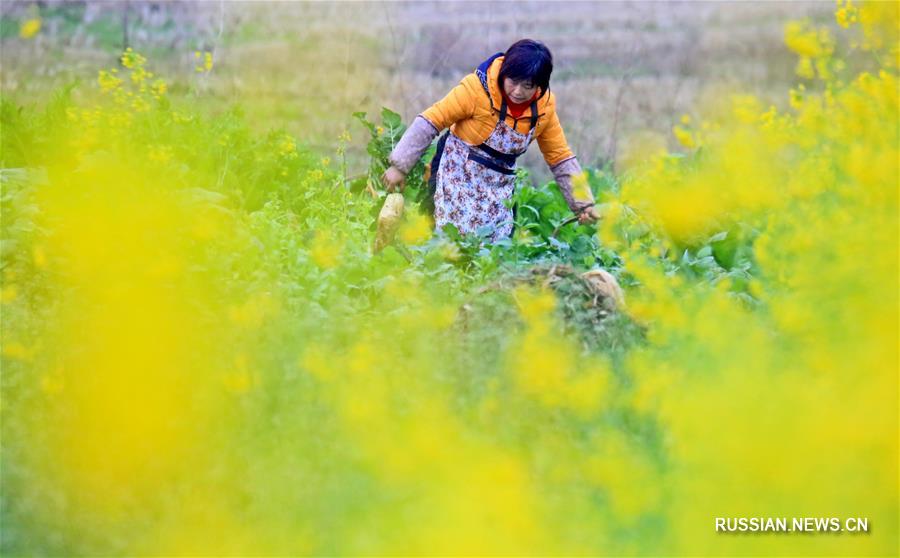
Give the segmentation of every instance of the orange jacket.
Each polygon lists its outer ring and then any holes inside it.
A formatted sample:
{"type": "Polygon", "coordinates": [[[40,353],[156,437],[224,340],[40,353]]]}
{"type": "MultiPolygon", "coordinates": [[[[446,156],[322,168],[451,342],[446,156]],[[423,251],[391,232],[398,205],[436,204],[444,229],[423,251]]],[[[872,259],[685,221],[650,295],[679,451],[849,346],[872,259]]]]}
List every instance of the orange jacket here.
{"type": "MultiPolygon", "coordinates": [[[[490,92],[490,98],[486,93],[478,71],[468,74],[442,99],[420,114],[440,132],[449,126],[452,133],[470,145],[479,145],[486,140],[497,125],[502,100],[498,77],[504,57],[499,56],[482,72],[490,92]]],[[[552,167],[575,156],[567,143],[555,109],[555,95],[550,91],[537,101],[538,115],[535,131],[535,138],[548,165],[552,167]]],[[[518,119],[507,114],[506,123],[522,134],[528,133],[532,113],[530,106],[518,119]]]]}

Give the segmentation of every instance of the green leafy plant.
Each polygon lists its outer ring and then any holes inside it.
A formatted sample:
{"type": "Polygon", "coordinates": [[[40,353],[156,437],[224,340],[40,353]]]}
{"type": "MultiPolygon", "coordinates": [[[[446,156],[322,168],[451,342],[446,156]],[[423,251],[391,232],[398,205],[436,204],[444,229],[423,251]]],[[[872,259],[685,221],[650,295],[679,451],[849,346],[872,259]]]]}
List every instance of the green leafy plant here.
{"type": "MultiPolygon", "coordinates": [[[[357,183],[356,190],[365,185],[372,191],[377,191],[381,189],[381,176],[390,165],[388,158],[390,154],[402,137],[407,128],[403,123],[400,115],[386,108],[382,108],[380,126],[369,121],[365,112],[357,112],[352,115],[369,130],[370,138],[367,144],[367,152],[370,156],[370,164],[363,184],[357,183]]],[[[426,161],[430,161],[435,149],[433,144],[423,155],[421,159],[412,167],[406,177],[404,193],[404,197],[407,202],[412,201],[420,205],[428,194],[428,185],[425,177],[426,161]]]]}

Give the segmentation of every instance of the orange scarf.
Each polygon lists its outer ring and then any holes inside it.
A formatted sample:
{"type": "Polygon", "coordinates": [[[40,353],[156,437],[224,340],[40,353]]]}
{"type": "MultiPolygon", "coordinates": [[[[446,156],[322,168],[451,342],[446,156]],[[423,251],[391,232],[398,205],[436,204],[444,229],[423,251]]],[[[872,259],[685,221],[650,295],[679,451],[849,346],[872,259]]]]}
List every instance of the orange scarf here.
{"type": "Polygon", "coordinates": [[[506,94],[504,90],[500,90],[507,104],[509,114],[514,118],[519,118],[530,105],[533,101],[537,99],[540,92],[540,90],[536,91],[532,98],[522,103],[513,103],[506,94]]]}

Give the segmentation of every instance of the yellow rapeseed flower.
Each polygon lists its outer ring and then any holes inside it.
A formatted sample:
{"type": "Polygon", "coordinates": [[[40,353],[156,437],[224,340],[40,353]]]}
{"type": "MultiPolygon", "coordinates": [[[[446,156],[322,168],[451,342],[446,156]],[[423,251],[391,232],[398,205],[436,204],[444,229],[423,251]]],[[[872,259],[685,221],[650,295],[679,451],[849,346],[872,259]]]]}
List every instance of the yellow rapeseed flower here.
{"type": "Polygon", "coordinates": [[[155,98],[159,99],[161,97],[167,93],[167,85],[165,81],[161,79],[155,80],[151,86],[151,90],[155,98]]]}
{"type": "Polygon", "coordinates": [[[131,106],[136,112],[145,112],[150,109],[150,105],[142,98],[138,97],[133,100],[131,106]]]}
{"type": "Polygon", "coordinates": [[[34,265],[38,268],[42,268],[46,267],[47,263],[47,258],[46,253],[43,247],[38,245],[34,247],[32,252],[33,260],[34,265]]]}
{"type": "Polygon", "coordinates": [[[431,225],[429,219],[424,215],[418,214],[414,214],[407,219],[401,226],[399,233],[401,240],[406,244],[414,245],[426,240],[431,236],[431,225]]]}
{"type": "Polygon", "coordinates": [[[109,92],[117,89],[122,85],[122,80],[115,75],[115,71],[100,70],[98,74],[98,80],[97,80],[102,92],[109,92]]]}
{"type": "Polygon", "coordinates": [[[152,77],[151,73],[146,71],[144,68],[139,66],[133,69],[130,77],[132,82],[138,85],[141,85],[141,91],[144,91],[145,89],[144,81],[150,77],[152,77]]]}
{"type": "Polygon", "coordinates": [[[258,373],[251,370],[248,364],[248,356],[244,353],[239,353],[234,360],[234,369],[226,375],[223,381],[227,389],[234,394],[244,394],[259,383],[258,373]]]}
{"type": "Polygon", "coordinates": [[[146,62],[146,58],[133,50],[130,46],[123,53],[120,58],[120,60],[123,66],[129,69],[141,69],[146,62]]]}
{"type": "Polygon", "coordinates": [[[12,343],[4,343],[2,350],[3,356],[14,359],[29,362],[32,360],[33,355],[33,351],[17,341],[12,343]]]}
{"type": "Polygon", "coordinates": [[[17,298],[18,294],[18,288],[14,285],[5,285],[0,292],[0,303],[7,303],[11,302],[17,298]]]}
{"type": "Polygon", "coordinates": [[[172,147],[165,145],[154,145],[149,147],[148,152],[148,159],[153,162],[164,164],[170,161],[172,157],[172,147]]]}
{"type": "Polygon", "coordinates": [[[834,42],[826,28],[815,29],[808,21],[792,21],[785,24],[784,35],[786,45],[795,53],[805,57],[814,58],[830,55],[834,47],[834,42]]]}
{"type": "Polygon", "coordinates": [[[517,287],[514,292],[514,297],[520,309],[521,314],[529,323],[536,324],[541,323],[550,317],[556,306],[556,299],[553,293],[547,289],[536,291],[523,287],[517,287]]]}
{"type": "Polygon", "coordinates": [[[19,34],[21,38],[28,39],[33,37],[40,31],[42,22],[40,17],[32,18],[24,21],[20,26],[19,34]]]}
{"type": "Polygon", "coordinates": [[[851,0],[837,0],[837,4],[838,8],[835,13],[836,22],[843,28],[848,28],[850,24],[856,22],[858,19],[858,11],[851,0]]]}
{"type": "Polygon", "coordinates": [[[796,74],[800,77],[807,79],[811,79],[815,77],[815,73],[812,61],[809,57],[804,57],[799,58],[797,65],[795,69],[796,74]]]}
{"type": "Polygon", "coordinates": [[[762,112],[762,106],[760,100],[753,95],[734,95],[731,97],[732,111],[735,117],[741,122],[747,124],[751,124],[758,121],[762,112]]]}
{"type": "Polygon", "coordinates": [[[195,67],[195,71],[199,73],[206,73],[210,72],[213,66],[213,57],[212,52],[207,51],[205,52],[195,51],[194,55],[195,59],[202,60],[201,64],[195,67]]]}
{"type": "Polygon", "coordinates": [[[61,377],[58,375],[44,374],[41,379],[41,390],[48,394],[56,394],[61,392],[65,385],[61,377]]]}
{"type": "Polygon", "coordinates": [[[572,176],[572,195],[576,201],[590,201],[592,197],[589,185],[586,171],[572,176]]]}
{"type": "Polygon", "coordinates": [[[692,149],[696,147],[695,141],[691,131],[681,126],[677,125],[673,127],[673,132],[676,138],[682,146],[688,149],[692,149]]]}
{"type": "Polygon", "coordinates": [[[278,141],[277,145],[278,153],[282,156],[289,157],[296,156],[296,142],[292,136],[285,134],[278,141]]]}
{"type": "Polygon", "coordinates": [[[319,267],[323,269],[330,269],[336,267],[339,262],[339,258],[342,247],[337,240],[332,234],[320,230],[315,233],[310,250],[310,256],[313,262],[319,267]]]}

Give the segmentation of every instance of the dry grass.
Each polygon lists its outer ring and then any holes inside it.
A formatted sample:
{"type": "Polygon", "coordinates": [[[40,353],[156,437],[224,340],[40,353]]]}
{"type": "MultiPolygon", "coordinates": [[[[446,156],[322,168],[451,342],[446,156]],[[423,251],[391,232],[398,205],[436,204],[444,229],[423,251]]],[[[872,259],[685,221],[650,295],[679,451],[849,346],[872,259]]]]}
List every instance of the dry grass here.
{"type": "MultiPolygon", "coordinates": [[[[153,66],[172,79],[174,93],[196,90],[206,94],[211,112],[238,102],[243,105],[249,120],[258,130],[282,126],[322,152],[332,152],[338,135],[347,128],[354,134],[351,163],[358,167],[365,163],[362,132],[349,117],[356,110],[377,111],[382,105],[393,108],[409,119],[438,99],[481,60],[524,36],[543,40],[555,54],[554,88],[560,101],[560,115],[570,142],[583,162],[596,165],[614,159],[622,137],[644,129],[668,136],[679,116],[695,107],[705,90],[739,87],[775,102],[784,102],[774,94],[793,81],[793,60],[781,43],[783,22],[794,17],[829,18],[833,6],[826,2],[549,2],[485,3],[466,2],[414,3],[345,2],[321,3],[281,2],[177,2],[170,8],[179,25],[173,28],[139,28],[132,33],[132,46],[150,55],[153,66]],[[194,76],[192,53],[195,48],[216,49],[216,66],[210,76],[194,76]]],[[[52,86],[77,77],[92,81],[97,68],[114,64],[117,47],[106,46],[88,24],[69,35],[49,17],[47,31],[31,42],[8,36],[3,39],[2,92],[20,99],[39,99],[52,86]]],[[[4,3],[4,18],[11,22],[26,12],[28,3],[4,3]]],[[[542,179],[549,176],[536,149],[524,161],[542,179]]],[[[95,21],[107,10],[121,10],[121,4],[89,2],[95,21]]],[[[147,4],[132,2],[140,12],[147,4]]]]}

